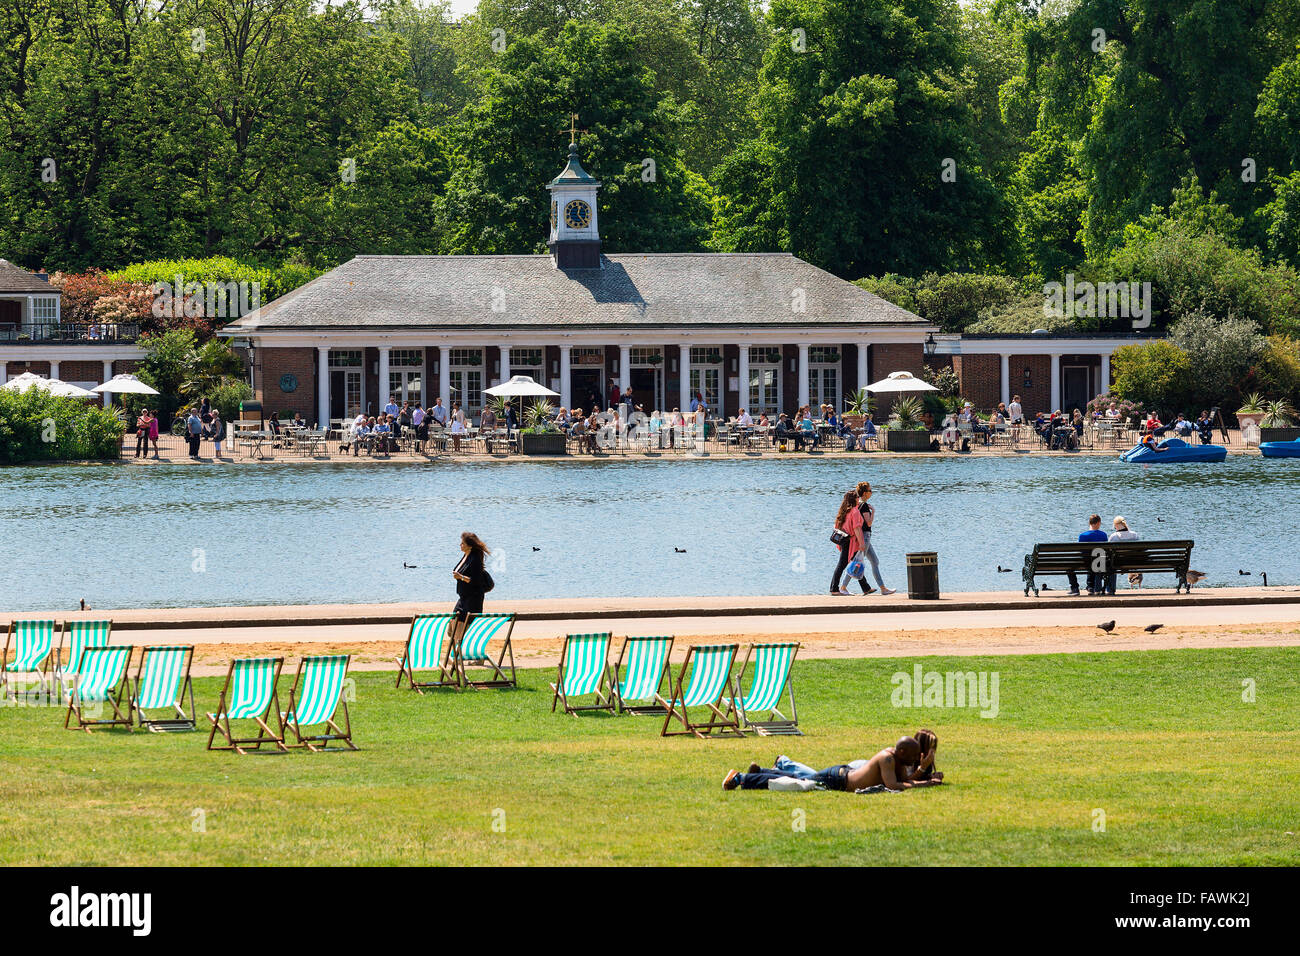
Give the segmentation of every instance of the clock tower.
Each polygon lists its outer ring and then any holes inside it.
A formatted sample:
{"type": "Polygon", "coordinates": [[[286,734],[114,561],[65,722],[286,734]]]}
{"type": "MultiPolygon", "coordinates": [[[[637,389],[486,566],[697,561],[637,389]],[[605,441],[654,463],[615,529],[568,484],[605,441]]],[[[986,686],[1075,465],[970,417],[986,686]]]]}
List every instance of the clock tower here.
{"type": "Polygon", "coordinates": [[[555,266],[560,269],[600,269],[600,242],[597,219],[596,193],[601,184],[584,170],[579,162],[577,141],[570,141],[568,162],[563,171],[546,186],[551,193],[549,247],[555,266]]]}

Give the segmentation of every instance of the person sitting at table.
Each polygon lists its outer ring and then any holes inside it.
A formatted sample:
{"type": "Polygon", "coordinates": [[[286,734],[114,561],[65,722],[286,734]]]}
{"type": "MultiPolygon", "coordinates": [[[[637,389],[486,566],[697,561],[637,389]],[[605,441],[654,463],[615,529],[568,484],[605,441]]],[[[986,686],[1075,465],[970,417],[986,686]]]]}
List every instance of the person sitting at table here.
{"type": "Polygon", "coordinates": [[[1080,410],[1076,408],[1072,413],[1072,424],[1078,436],[1082,437],[1085,427],[1085,421],[1080,410]]]}
{"type": "Polygon", "coordinates": [[[941,423],[941,433],[940,440],[943,447],[956,450],[960,442],[960,432],[958,426],[958,414],[954,412],[946,416],[941,423]]]}
{"type": "Polygon", "coordinates": [[[370,429],[364,417],[358,415],[358,420],[352,423],[351,430],[350,443],[352,447],[354,457],[358,455],[360,447],[364,444],[369,450],[369,443],[370,429]]]}
{"type": "Polygon", "coordinates": [[[989,445],[989,440],[990,430],[988,426],[983,424],[974,410],[972,403],[967,402],[963,408],[961,415],[961,421],[969,425],[973,434],[981,436],[985,446],[989,445]]]}
{"type": "Polygon", "coordinates": [[[1163,426],[1157,412],[1153,410],[1150,413],[1144,424],[1145,431],[1149,434],[1158,436],[1163,434],[1163,426]]]}
{"type": "Polygon", "coordinates": [[[1005,403],[999,402],[996,409],[996,413],[1000,418],[1002,424],[1010,424],[1010,414],[1005,403]]]}
{"type": "Polygon", "coordinates": [[[735,423],[742,428],[750,428],[754,426],[754,421],[752,417],[745,408],[740,409],[735,423]]]}
{"type": "Polygon", "coordinates": [[[794,428],[789,416],[785,413],[780,413],[773,433],[773,444],[779,444],[793,441],[796,450],[802,450],[805,440],[801,433],[794,428]]]}
{"type": "Polygon", "coordinates": [[[389,452],[392,428],[387,414],[380,414],[376,420],[375,424],[371,430],[374,444],[378,449],[386,453],[389,452]]]}
{"type": "Polygon", "coordinates": [[[803,410],[799,423],[799,430],[811,448],[816,448],[819,443],[819,438],[811,414],[810,408],[806,406],[803,410]]]}
{"type": "Polygon", "coordinates": [[[300,412],[295,412],[293,423],[294,427],[299,428],[306,428],[308,424],[300,412]]]}
{"type": "Polygon", "coordinates": [[[560,407],[555,415],[553,421],[556,426],[567,433],[571,425],[571,421],[568,409],[560,407]]]}
{"type": "Polygon", "coordinates": [[[1193,432],[1193,425],[1185,416],[1182,412],[1179,412],[1173,428],[1177,435],[1184,438],[1190,438],[1193,432]]]}
{"type": "Polygon", "coordinates": [[[495,429],[497,425],[497,417],[493,409],[489,407],[485,407],[482,412],[480,418],[480,429],[483,430],[495,429]]]}
{"type": "Polygon", "coordinates": [[[452,438],[454,451],[459,453],[461,449],[461,440],[466,434],[466,428],[463,416],[457,416],[453,415],[449,429],[449,433],[452,438]]]}

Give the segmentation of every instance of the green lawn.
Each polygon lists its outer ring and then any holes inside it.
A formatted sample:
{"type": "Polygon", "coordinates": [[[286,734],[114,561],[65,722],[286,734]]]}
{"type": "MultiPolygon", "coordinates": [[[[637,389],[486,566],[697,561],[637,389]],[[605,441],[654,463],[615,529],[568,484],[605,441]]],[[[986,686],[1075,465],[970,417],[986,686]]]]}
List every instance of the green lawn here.
{"type": "MultiPolygon", "coordinates": [[[[1300,862],[1300,800],[1300,649],[1227,649],[1020,657],[919,659],[927,670],[997,671],[1001,712],[985,720],[974,710],[893,708],[891,674],[911,671],[918,659],[806,661],[795,665],[803,738],[661,739],[654,718],[566,717],[549,713],[548,671],[523,671],[520,691],[417,694],[393,690],[391,674],[359,673],[352,717],[359,753],[246,756],[207,753],[204,735],[64,731],[61,712],[8,706],[0,716],[0,864],[255,864],[590,863],[671,864],[1295,864],[1300,862]],[[723,772],[755,759],[766,765],[781,751],[818,766],[862,756],[922,725],[937,730],[946,786],[894,796],[720,791],[723,772]],[[1257,702],[1242,701],[1245,679],[1254,680],[1257,702]],[[1105,832],[1094,832],[1094,810],[1105,811],[1105,832]],[[197,809],[203,810],[204,832],[194,832],[197,809]]],[[[197,682],[200,710],[213,705],[218,680],[197,682]]]]}

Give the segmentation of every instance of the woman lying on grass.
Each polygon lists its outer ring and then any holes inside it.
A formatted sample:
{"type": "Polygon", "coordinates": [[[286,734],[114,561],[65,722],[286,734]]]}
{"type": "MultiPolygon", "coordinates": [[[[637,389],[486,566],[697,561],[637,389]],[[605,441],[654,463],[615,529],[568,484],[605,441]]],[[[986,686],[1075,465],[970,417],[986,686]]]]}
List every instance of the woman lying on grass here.
{"type": "Polygon", "coordinates": [[[884,748],[869,759],[862,759],[816,771],[783,755],[778,757],[773,768],[764,768],[752,763],[747,772],[729,771],[723,782],[723,790],[746,789],[792,790],[804,791],[818,789],[859,793],[880,789],[895,791],[942,784],[943,775],[933,769],[938,737],[928,730],[920,730],[915,736],[902,738],[892,747],[884,748]]]}

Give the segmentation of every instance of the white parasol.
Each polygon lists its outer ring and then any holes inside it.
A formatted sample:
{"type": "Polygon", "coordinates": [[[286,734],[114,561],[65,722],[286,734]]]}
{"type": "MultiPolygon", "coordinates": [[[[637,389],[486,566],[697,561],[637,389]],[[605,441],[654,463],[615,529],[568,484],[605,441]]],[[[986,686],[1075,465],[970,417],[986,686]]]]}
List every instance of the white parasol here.
{"type": "Polygon", "coordinates": [[[51,379],[36,375],[30,372],[26,372],[8,381],[0,387],[10,391],[25,392],[32,388],[38,388],[56,397],[91,398],[96,397],[95,393],[58,379],[51,379]]]}
{"type": "Polygon", "coordinates": [[[157,390],[139,380],[135,375],[128,373],[120,373],[104,383],[94,387],[91,391],[98,393],[130,393],[156,395],[160,394],[157,390]]]}
{"type": "Polygon", "coordinates": [[[866,391],[874,393],[892,393],[939,391],[937,388],[905,371],[890,373],[886,378],[866,386],[866,391]]]}

